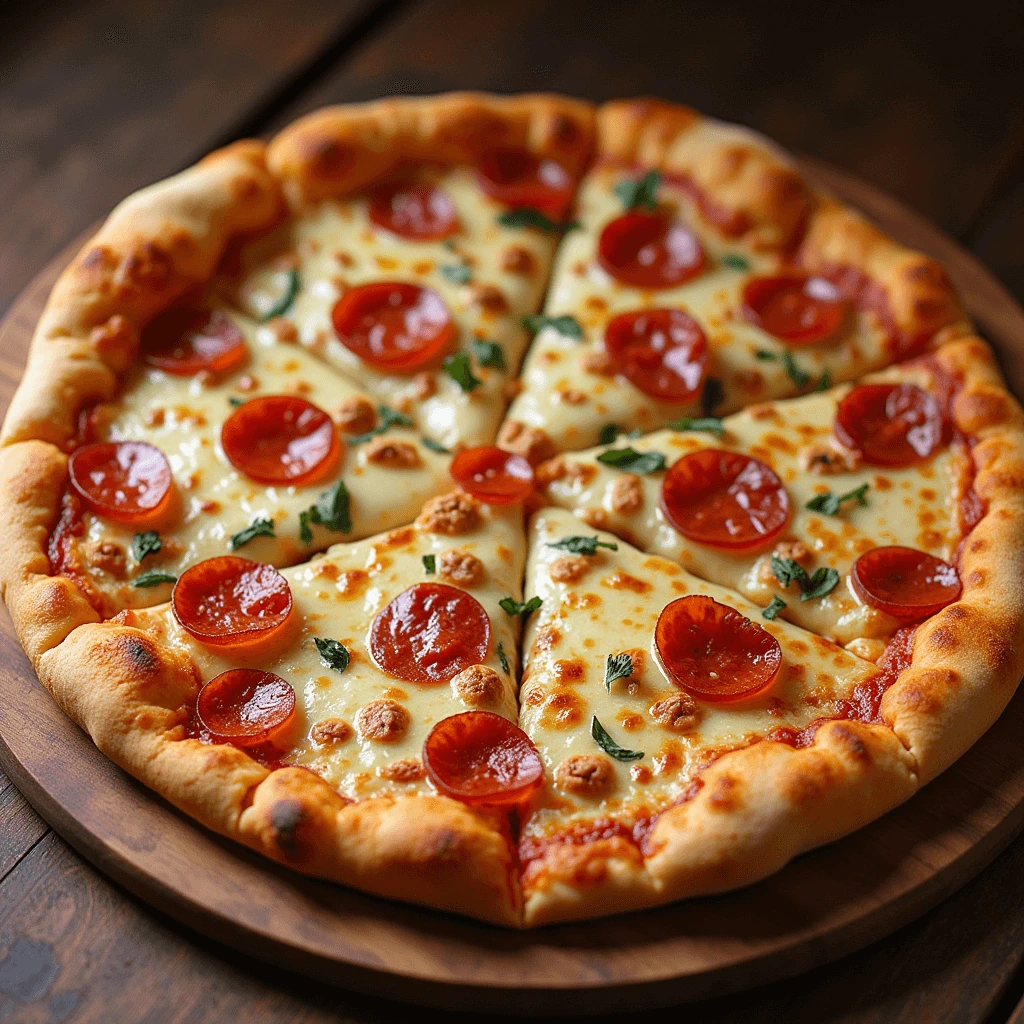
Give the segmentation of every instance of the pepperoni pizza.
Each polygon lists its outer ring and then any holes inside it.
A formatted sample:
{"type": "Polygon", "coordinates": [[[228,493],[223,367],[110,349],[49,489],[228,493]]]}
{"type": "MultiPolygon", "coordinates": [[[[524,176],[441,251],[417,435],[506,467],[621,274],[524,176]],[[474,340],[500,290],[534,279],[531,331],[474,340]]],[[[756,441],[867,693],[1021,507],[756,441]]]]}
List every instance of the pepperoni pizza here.
{"type": "Polygon", "coordinates": [[[558,97],[460,94],[333,108],[307,116],[268,143],[240,142],[123,202],[60,278],[43,313],[0,442],[0,583],[19,636],[45,686],[109,757],[202,823],[298,870],[374,892],[516,927],[624,911],[749,883],[894,807],[957,758],[1000,715],[1024,668],[1024,417],[937,264],[896,244],[832,198],[815,193],[783,153],[757,135],[654,100],[591,105],[558,97]]]}

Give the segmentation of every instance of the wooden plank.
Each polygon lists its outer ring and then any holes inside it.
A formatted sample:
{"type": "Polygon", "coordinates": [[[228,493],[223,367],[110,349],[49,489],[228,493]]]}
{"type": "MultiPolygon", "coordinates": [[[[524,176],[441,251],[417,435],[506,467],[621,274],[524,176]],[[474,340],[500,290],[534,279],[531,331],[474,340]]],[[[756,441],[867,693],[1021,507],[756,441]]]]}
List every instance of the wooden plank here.
{"type": "Polygon", "coordinates": [[[0,772],[0,881],[4,878],[8,873],[45,833],[47,829],[46,825],[25,800],[10,780],[0,772]]]}
{"type": "Polygon", "coordinates": [[[583,17],[579,5],[520,0],[484,5],[471,0],[426,0],[370,41],[276,121],[282,124],[297,112],[331,102],[468,87],[502,91],[553,90],[596,99],[648,94],[688,103],[708,113],[757,127],[790,149],[825,159],[883,188],[956,234],[969,222],[995,182],[1003,175],[1005,155],[1024,124],[1024,108],[1009,101],[1019,93],[1019,69],[1024,61],[1024,5],[1010,3],[988,4],[985,18],[960,19],[954,32],[923,2],[876,5],[837,2],[825,11],[817,0],[796,0],[788,4],[671,4],[656,0],[590,2],[583,17]]]}
{"type": "Polygon", "coordinates": [[[250,109],[280,91],[375,6],[374,0],[292,0],[287,5],[271,0],[169,0],[140,7],[136,0],[85,0],[74,5],[21,3],[0,8],[0,199],[5,229],[0,238],[0,312],[44,262],[128,193],[185,166],[224,139],[232,137],[250,109]]]}

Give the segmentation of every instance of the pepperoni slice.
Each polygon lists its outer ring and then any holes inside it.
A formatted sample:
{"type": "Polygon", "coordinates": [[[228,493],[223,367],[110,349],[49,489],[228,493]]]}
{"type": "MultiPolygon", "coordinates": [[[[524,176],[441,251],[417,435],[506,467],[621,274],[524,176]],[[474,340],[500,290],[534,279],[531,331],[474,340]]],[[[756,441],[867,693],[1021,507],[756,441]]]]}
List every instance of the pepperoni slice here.
{"type": "Polygon", "coordinates": [[[657,400],[675,403],[689,402],[700,389],[706,369],[707,357],[706,338],[699,324],[691,317],[678,309],[654,309],[621,314],[610,321],[605,334],[606,348],[617,368],[635,387],[657,400]]]}
{"type": "Polygon", "coordinates": [[[489,196],[511,207],[536,209],[552,219],[560,219],[565,213],[571,201],[573,192],[573,180],[568,170],[553,160],[540,157],[526,150],[505,148],[492,150],[484,154],[480,162],[478,177],[481,188],[489,196]]]}
{"type": "Polygon", "coordinates": [[[667,675],[675,685],[704,701],[726,703],[747,699],[759,695],[774,683],[782,666],[782,649],[773,635],[732,608],[700,594],[675,599],[661,611],[655,632],[655,645],[667,675]]]}
{"type": "Polygon", "coordinates": [[[442,187],[428,183],[416,184],[405,181],[382,186],[374,190],[370,197],[369,216],[372,223],[402,237],[414,240],[431,241],[444,239],[458,231],[460,225],[455,207],[449,195],[442,187]]]}
{"type": "Polygon", "coordinates": [[[430,732],[423,746],[423,762],[431,779],[442,794],[472,805],[504,806],[524,802],[542,785],[543,765],[536,748],[524,731],[500,715],[487,711],[469,711],[443,719],[430,732]]]}
{"type": "Polygon", "coordinates": [[[839,403],[833,429],[836,438],[846,447],[860,451],[865,461],[877,465],[891,467],[908,466],[931,456],[945,441],[946,425],[938,403],[932,395],[913,384],[873,384],[857,386],[839,403]]]}
{"type": "Polygon", "coordinates": [[[598,262],[611,276],[628,285],[646,289],[664,289],[679,285],[699,275],[705,267],[705,255],[698,239],[685,225],[661,214],[632,211],[609,222],[602,231],[598,247],[598,262]]]}
{"type": "Polygon", "coordinates": [[[767,333],[792,344],[810,345],[823,340],[836,332],[847,316],[849,305],[835,286],[824,278],[785,275],[781,276],[753,278],[744,287],[742,311],[746,319],[767,333]]]}
{"type": "Polygon", "coordinates": [[[180,625],[197,640],[210,646],[239,647],[270,638],[285,627],[292,609],[292,596],[288,582],[274,567],[235,556],[224,555],[204,560],[185,571],[178,579],[172,593],[172,609],[180,625]]]}
{"type": "Polygon", "coordinates": [[[272,672],[246,668],[236,668],[221,673],[205,684],[199,692],[196,711],[201,724],[214,742],[225,743],[244,749],[271,743],[286,733],[295,720],[295,694],[291,685],[272,672]]]}
{"type": "Polygon", "coordinates": [[[531,465],[523,456],[510,453],[496,447],[483,446],[463,450],[455,456],[450,467],[451,475],[461,488],[480,500],[490,504],[509,504],[524,499],[533,490],[534,474],[531,465]]]}
{"type": "Polygon", "coordinates": [[[770,467],[756,458],[719,449],[703,449],[681,457],[669,468],[662,485],[661,506],[670,523],[684,536],[697,542],[727,549],[749,548],[769,543],[781,533],[789,517],[790,501],[782,481],[770,467]]]}
{"type": "Polygon", "coordinates": [[[375,617],[370,628],[369,649],[374,662],[388,674],[406,681],[425,684],[446,682],[466,668],[484,662],[490,645],[490,621],[487,613],[477,600],[466,592],[445,584],[419,583],[402,592],[375,617]]]}
{"type": "Polygon", "coordinates": [[[221,427],[221,443],[226,456],[232,465],[255,482],[276,485],[303,485],[323,478],[335,469],[341,454],[341,448],[334,422],[325,411],[297,396],[273,395],[251,399],[234,411],[221,427]]]}
{"type": "Polygon", "coordinates": [[[175,375],[190,376],[205,371],[222,373],[235,369],[247,359],[247,348],[241,330],[231,317],[219,310],[207,312],[184,309],[171,309],[153,320],[141,334],[141,354],[146,363],[175,375]]]}
{"type": "Polygon", "coordinates": [[[381,282],[359,286],[348,291],[335,305],[332,317],[337,336],[343,345],[368,364],[386,372],[411,374],[435,363],[451,344],[455,336],[455,328],[450,312],[439,294],[431,289],[401,282],[381,282]]]}
{"type": "Polygon", "coordinates": [[[149,443],[138,441],[93,443],[79,448],[71,455],[68,468],[70,483],[87,508],[102,517],[120,522],[138,523],[157,520],[166,513],[172,499],[172,475],[170,466],[164,453],[149,443]]]}
{"type": "Polygon", "coordinates": [[[886,546],[873,549],[860,556],[854,564],[851,577],[852,587],[859,598],[866,604],[902,620],[917,621],[927,618],[959,598],[962,588],[958,572],[954,566],[925,552],[902,546],[886,546]]]}

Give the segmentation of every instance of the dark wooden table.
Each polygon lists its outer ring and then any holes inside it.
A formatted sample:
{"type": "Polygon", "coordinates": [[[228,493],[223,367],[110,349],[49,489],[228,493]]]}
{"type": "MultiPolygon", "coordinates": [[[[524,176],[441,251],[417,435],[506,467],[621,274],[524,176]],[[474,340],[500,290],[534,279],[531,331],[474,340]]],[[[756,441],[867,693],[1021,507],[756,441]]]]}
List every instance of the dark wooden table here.
{"type": "MultiPolygon", "coordinates": [[[[5,0],[0,9],[0,315],[40,267],[126,193],[191,163],[211,148],[246,134],[264,134],[322,103],[468,87],[511,91],[549,89],[596,99],[649,92],[758,127],[784,144],[858,174],[928,216],[982,259],[1024,301],[1024,8],[1017,2],[975,2],[946,24],[933,3],[719,3],[421,0],[5,0]]],[[[352,995],[247,960],[154,913],[89,867],[53,833],[0,773],[0,1021],[289,1022],[408,1020],[410,1008],[352,995]]],[[[1024,1024],[1024,837],[1020,837],[981,875],[935,910],[882,943],[802,978],[681,1011],[691,1020],[726,1022],[1024,1024]]],[[[0,373],[16,380],[21,368],[0,351],[0,373]]],[[[643,1014],[645,1023],[678,1019],[677,1010],[643,1014]]]]}

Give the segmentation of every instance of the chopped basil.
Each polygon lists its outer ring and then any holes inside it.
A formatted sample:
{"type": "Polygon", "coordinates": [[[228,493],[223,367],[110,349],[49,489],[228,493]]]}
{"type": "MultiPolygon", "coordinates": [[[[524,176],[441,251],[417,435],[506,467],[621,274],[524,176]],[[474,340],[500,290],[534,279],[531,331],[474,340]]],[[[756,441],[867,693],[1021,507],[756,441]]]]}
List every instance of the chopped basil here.
{"type": "Polygon", "coordinates": [[[441,244],[447,249],[452,252],[456,251],[456,247],[454,241],[451,239],[444,239],[441,244]]]}
{"type": "Polygon", "coordinates": [[[509,616],[526,616],[539,609],[542,604],[542,600],[539,596],[535,596],[525,602],[517,602],[511,597],[507,597],[500,600],[499,605],[509,616]]]}
{"type": "Polygon", "coordinates": [[[806,587],[802,590],[800,601],[806,601],[823,597],[830,593],[838,585],[840,578],[838,573],[834,568],[819,567],[811,576],[806,587]]]}
{"type": "Polygon", "coordinates": [[[782,587],[787,587],[796,580],[802,587],[808,580],[807,573],[801,565],[792,559],[783,559],[773,554],[771,558],[771,569],[782,587]]]}
{"type": "Polygon", "coordinates": [[[756,358],[761,361],[774,361],[778,359],[777,353],[763,349],[757,349],[755,353],[756,358]]]}
{"type": "Polygon", "coordinates": [[[497,653],[501,666],[506,674],[510,674],[510,666],[506,655],[503,649],[502,643],[499,641],[497,645],[497,653]]]}
{"type": "Polygon", "coordinates": [[[614,189],[616,195],[626,209],[630,210],[640,207],[652,211],[657,208],[657,193],[661,180],[661,175],[653,169],[642,178],[637,180],[628,179],[617,184],[614,189]]]}
{"type": "Polygon", "coordinates": [[[816,388],[816,392],[823,392],[828,390],[833,385],[829,371],[826,369],[816,388]]]}
{"type": "Polygon", "coordinates": [[[787,349],[783,356],[783,361],[786,372],[797,387],[804,387],[810,381],[810,374],[798,366],[791,352],[787,349]]]}
{"type": "Polygon", "coordinates": [[[228,401],[230,405],[237,408],[245,404],[246,400],[236,396],[229,396],[228,401]]]}
{"type": "Polygon", "coordinates": [[[422,562],[426,574],[430,575],[436,573],[436,556],[430,554],[422,556],[422,562]]]}
{"type": "Polygon", "coordinates": [[[350,514],[350,498],[343,481],[339,480],[334,487],[320,495],[315,504],[299,514],[300,522],[300,537],[307,546],[312,542],[311,523],[321,525],[334,532],[349,533],[352,529],[350,514]]]}
{"type": "Polygon", "coordinates": [[[613,423],[609,423],[602,427],[599,434],[599,444],[606,445],[614,443],[619,433],[619,429],[617,425],[613,423]]]}
{"type": "Polygon", "coordinates": [[[473,272],[471,268],[465,264],[449,264],[441,265],[439,269],[442,276],[447,280],[455,284],[467,284],[472,280],[473,272]]]}
{"type": "Polygon", "coordinates": [[[473,374],[469,356],[463,352],[458,352],[446,357],[443,361],[442,366],[446,374],[458,384],[462,391],[466,393],[471,392],[483,382],[473,374]]]}
{"type": "Polygon", "coordinates": [[[378,420],[377,425],[371,430],[362,434],[352,436],[348,438],[348,445],[355,446],[364,443],[384,433],[393,426],[413,427],[413,421],[407,416],[383,404],[378,406],[377,412],[378,420]]]}
{"type": "Polygon", "coordinates": [[[601,724],[595,715],[592,721],[592,737],[603,750],[612,757],[620,761],[627,762],[641,759],[645,756],[643,751],[628,750],[617,744],[610,736],[601,724]]]}
{"type": "Polygon", "coordinates": [[[313,536],[310,524],[310,514],[308,510],[304,510],[299,512],[299,530],[300,540],[308,546],[312,543],[313,536]]]}
{"type": "Polygon", "coordinates": [[[236,533],[230,538],[230,549],[233,551],[259,536],[275,537],[273,520],[258,517],[251,525],[236,533]]]}
{"type": "Polygon", "coordinates": [[[669,429],[680,431],[706,431],[721,437],[725,431],[721,418],[715,417],[683,417],[668,424],[669,429]]]}
{"type": "Polygon", "coordinates": [[[590,537],[577,535],[564,538],[558,542],[548,543],[546,546],[576,554],[591,556],[595,555],[598,547],[602,547],[610,550],[617,551],[617,544],[598,541],[597,536],[590,537]]]}
{"type": "Polygon", "coordinates": [[[552,317],[538,314],[522,317],[522,324],[531,332],[535,334],[546,327],[551,327],[559,333],[574,340],[582,340],[584,336],[583,330],[576,318],[570,315],[565,315],[552,317]]]}
{"type": "Polygon", "coordinates": [[[633,472],[641,475],[666,470],[666,460],[663,454],[655,451],[639,452],[631,447],[620,449],[610,449],[597,456],[597,461],[623,471],[633,472]]]}
{"type": "Polygon", "coordinates": [[[429,450],[439,454],[451,454],[450,449],[447,448],[430,438],[425,437],[421,438],[421,443],[429,450]]]}
{"type": "Polygon", "coordinates": [[[326,666],[333,669],[339,673],[343,673],[347,668],[350,662],[350,652],[337,640],[326,638],[314,637],[314,643],[322,661],[326,666]]]}
{"type": "Polygon", "coordinates": [[[720,259],[722,265],[731,269],[743,272],[750,270],[750,264],[747,259],[737,254],[728,253],[723,255],[720,259]]]}
{"type": "Polygon", "coordinates": [[[158,553],[163,546],[157,531],[147,531],[135,534],[131,543],[131,552],[136,561],[140,562],[150,554],[158,553]]]}
{"type": "Polygon", "coordinates": [[[611,685],[616,679],[631,677],[633,670],[633,664],[631,656],[626,653],[608,655],[606,661],[605,682],[606,690],[610,693],[611,685]]]}
{"type": "Polygon", "coordinates": [[[716,408],[721,404],[724,398],[724,388],[721,380],[714,377],[706,377],[701,397],[701,408],[704,416],[709,417],[713,416],[716,408]]]}
{"type": "Polygon", "coordinates": [[[791,559],[782,559],[773,555],[771,561],[772,570],[782,587],[787,587],[795,581],[801,590],[800,601],[806,601],[826,596],[839,584],[839,573],[833,568],[820,567],[810,576],[798,563],[791,559]]]}
{"type": "Polygon", "coordinates": [[[473,353],[481,366],[487,366],[502,370],[506,368],[504,354],[500,345],[492,341],[477,339],[472,339],[471,346],[473,353]]]}
{"type": "Polygon", "coordinates": [[[837,495],[830,491],[817,495],[808,501],[805,506],[808,510],[820,512],[829,515],[836,515],[839,511],[841,504],[847,501],[856,501],[862,505],[867,506],[866,494],[871,486],[866,482],[860,486],[841,495],[837,495]]]}
{"type": "Polygon", "coordinates": [[[147,588],[156,586],[166,583],[174,583],[177,579],[176,575],[157,570],[150,570],[139,575],[133,582],[133,586],[141,588],[147,588]]]}
{"type": "Polygon", "coordinates": [[[554,222],[538,210],[528,207],[506,211],[499,215],[497,219],[502,226],[514,228],[532,228],[547,233],[558,233],[570,231],[580,227],[579,223],[575,221],[561,222],[554,222]]]}
{"type": "Polygon", "coordinates": [[[762,617],[768,620],[774,620],[780,611],[786,607],[786,602],[775,595],[769,605],[761,611],[762,617]]]}
{"type": "Polygon", "coordinates": [[[292,269],[287,272],[287,283],[285,291],[281,297],[267,312],[262,318],[262,322],[267,322],[277,317],[282,316],[290,310],[300,289],[300,278],[298,270],[292,269]]]}

